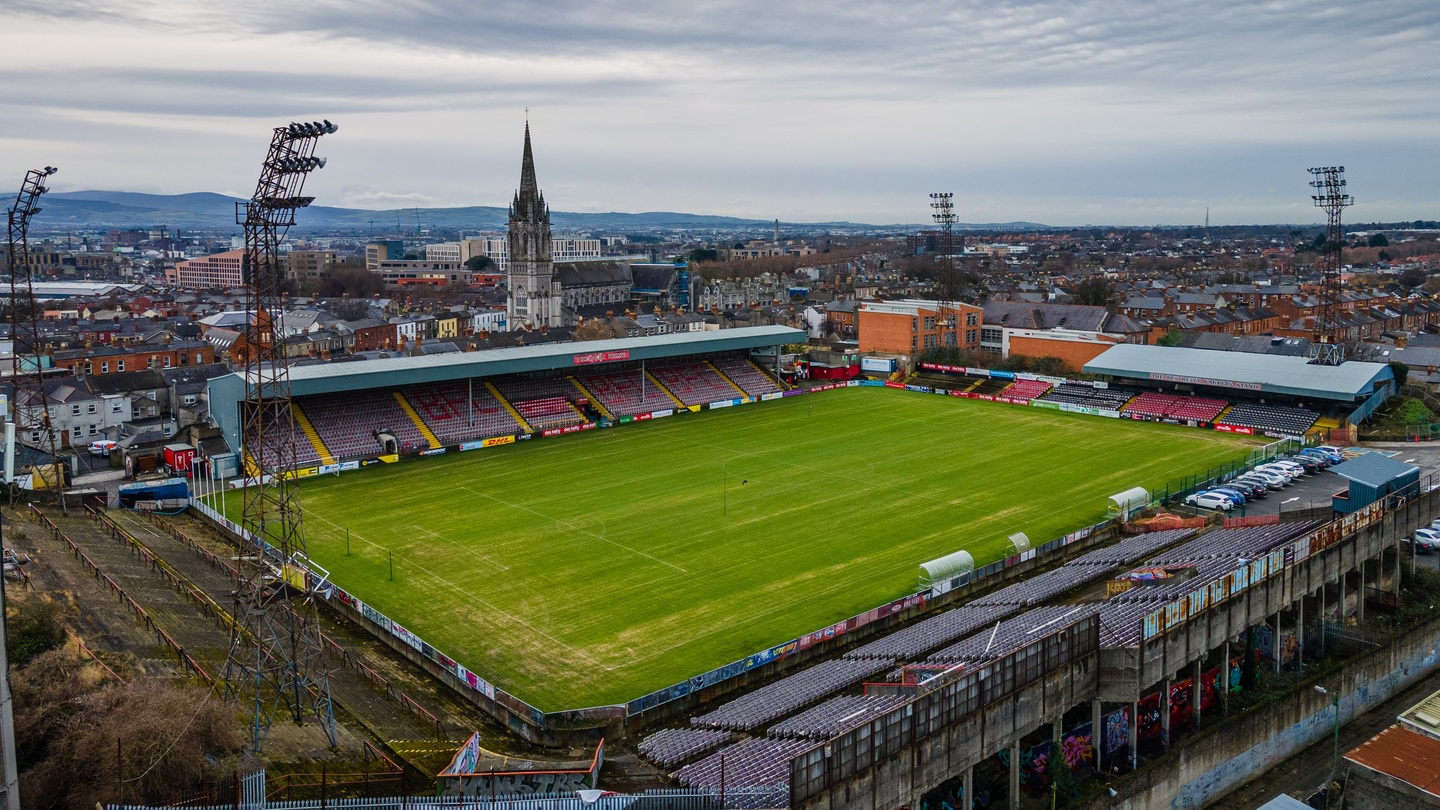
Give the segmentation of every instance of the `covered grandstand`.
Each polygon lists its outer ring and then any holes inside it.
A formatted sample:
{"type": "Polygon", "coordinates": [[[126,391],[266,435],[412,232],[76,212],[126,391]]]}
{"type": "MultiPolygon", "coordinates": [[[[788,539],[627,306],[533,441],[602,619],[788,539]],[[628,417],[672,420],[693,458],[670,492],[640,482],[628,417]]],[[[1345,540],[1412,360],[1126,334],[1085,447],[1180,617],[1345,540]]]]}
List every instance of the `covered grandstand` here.
{"type": "MultiPolygon", "coordinates": [[[[720,403],[730,404],[777,395],[785,388],[773,371],[750,357],[759,349],[773,358],[779,345],[805,341],[805,332],[779,325],[576,343],[559,343],[490,350],[294,366],[290,371],[296,467],[312,469],[406,455],[421,455],[513,441],[518,437],[546,436],[720,403]]],[[[233,373],[209,382],[210,411],[232,449],[242,447],[240,406],[246,392],[243,378],[233,373]]]]}
{"type": "MultiPolygon", "coordinates": [[[[1394,374],[1386,364],[1354,361],[1335,365],[1313,364],[1303,357],[1216,351],[1191,348],[1122,344],[1108,350],[1083,367],[1087,374],[1098,375],[1110,385],[1104,396],[1119,401],[1118,391],[1129,394],[1115,409],[1129,418],[1207,425],[1223,430],[1279,436],[1302,436],[1324,416],[1331,416],[1339,423],[1362,421],[1394,391],[1394,374]]],[[[1078,395],[1068,385],[1065,397],[1078,395]]]]}

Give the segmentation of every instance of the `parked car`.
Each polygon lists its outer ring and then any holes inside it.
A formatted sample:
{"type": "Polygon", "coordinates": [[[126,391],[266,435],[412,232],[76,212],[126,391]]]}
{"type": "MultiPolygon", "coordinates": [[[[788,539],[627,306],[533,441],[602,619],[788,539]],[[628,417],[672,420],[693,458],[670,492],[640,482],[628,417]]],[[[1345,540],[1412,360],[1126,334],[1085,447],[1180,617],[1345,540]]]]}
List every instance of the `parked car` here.
{"type": "Polygon", "coordinates": [[[1211,488],[1208,492],[1212,494],[1218,494],[1227,497],[1236,505],[1242,505],[1247,503],[1248,499],[1243,492],[1232,487],[1227,486],[1211,488]]]}
{"type": "Polygon", "coordinates": [[[1283,462],[1288,462],[1301,465],[1308,472],[1317,472],[1326,466],[1321,460],[1308,456],[1296,454],[1279,460],[1283,462]]]}
{"type": "Polygon", "coordinates": [[[1316,448],[1306,448],[1297,455],[1305,457],[1311,457],[1321,462],[1321,464],[1327,467],[1337,463],[1336,458],[1316,448]]]}
{"type": "Polygon", "coordinates": [[[1305,471],[1303,467],[1297,464],[1289,464],[1277,461],[1273,461],[1266,464],[1256,467],[1256,469],[1261,471],[1282,474],[1292,480],[1304,475],[1305,471]]]}
{"type": "Polygon", "coordinates": [[[1186,504],[1200,508],[1227,511],[1231,510],[1235,503],[1229,498],[1218,493],[1202,492],[1190,495],[1185,500],[1186,504]]]}
{"type": "Polygon", "coordinates": [[[1287,485],[1292,482],[1294,475],[1289,471],[1278,468],[1256,468],[1249,474],[1260,477],[1264,480],[1270,481],[1278,487],[1282,487],[1287,485]]]}
{"type": "Polygon", "coordinates": [[[1434,551],[1440,548],[1440,530],[1429,528],[1422,528],[1417,530],[1412,538],[1407,538],[1406,542],[1413,543],[1417,551],[1424,552],[1434,551]]]}
{"type": "Polygon", "coordinates": [[[1222,484],[1223,488],[1228,488],[1237,489],[1249,499],[1254,499],[1263,498],[1266,493],[1265,487],[1253,481],[1240,477],[1222,484]]]}
{"type": "Polygon", "coordinates": [[[1344,459],[1343,455],[1342,448],[1336,446],[1322,445],[1310,449],[1312,449],[1325,453],[1333,458],[1336,464],[1344,459]]]}

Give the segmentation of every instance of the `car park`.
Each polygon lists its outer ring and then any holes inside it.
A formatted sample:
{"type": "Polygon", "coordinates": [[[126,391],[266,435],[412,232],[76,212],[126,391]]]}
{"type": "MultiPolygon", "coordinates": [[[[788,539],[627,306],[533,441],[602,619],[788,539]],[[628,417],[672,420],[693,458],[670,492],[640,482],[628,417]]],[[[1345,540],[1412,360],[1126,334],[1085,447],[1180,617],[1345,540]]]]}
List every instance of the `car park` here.
{"type": "Polygon", "coordinates": [[[1186,504],[1200,508],[1227,511],[1231,510],[1234,504],[1232,500],[1223,495],[1206,492],[1191,494],[1185,500],[1186,504]]]}
{"type": "Polygon", "coordinates": [[[1324,468],[1325,464],[1318,459],[1312,457],[1300,455],[1297,455],[1281,459],[1281,461],[1299,465],[1304,468],[1307,472],[1317,472],[1324,468]]]}
{"type": "Polygon", "coordinates": [[[1337,463],[1343,460],[1343,456],[1342,449],[1336,446],[1325,445],[1321,445],[1310,449],[1313,449],[1322,452],[1328,455],[1337,463]]]}

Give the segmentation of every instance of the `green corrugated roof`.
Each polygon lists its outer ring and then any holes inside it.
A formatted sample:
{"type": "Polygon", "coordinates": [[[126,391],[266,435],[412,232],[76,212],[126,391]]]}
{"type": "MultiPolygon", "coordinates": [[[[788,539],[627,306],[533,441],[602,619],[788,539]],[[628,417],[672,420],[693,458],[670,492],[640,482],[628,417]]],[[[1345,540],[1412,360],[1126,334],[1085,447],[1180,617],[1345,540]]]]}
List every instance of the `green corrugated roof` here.
{"type": "Polygon", "coordinates": [[[587,368],[593,364],[574,361],[577,356],[624,352],[627,360],[640,360],[753,349],[807,340],[805,331],[782,326],[766,326],[606,340],[555,343],[467,352],[294,366],[290,371],[291,395],[300,396],[367,389],[382,386],[394,387],[562,368],[587,368]]]}
{"type": "Polygon", "coordinates": [[[1380,453],[1369,452],[1330,468],[1332,472],[1351,481],[1378,489],[1395,480],[1420,471],[1417,466],[1397,461],[1380,453]]]}

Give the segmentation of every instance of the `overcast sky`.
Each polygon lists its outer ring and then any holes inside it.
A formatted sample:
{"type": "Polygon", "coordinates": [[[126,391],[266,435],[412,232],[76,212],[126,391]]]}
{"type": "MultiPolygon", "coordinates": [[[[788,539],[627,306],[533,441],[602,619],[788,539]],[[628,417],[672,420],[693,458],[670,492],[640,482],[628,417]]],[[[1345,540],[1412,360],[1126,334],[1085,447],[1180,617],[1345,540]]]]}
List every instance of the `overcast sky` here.
{"type": "Polygon", "coordinates": [[[579,212],[664,210],[798,221],[921,222],[929,219],[929,192],[952,191],[960,221],[1134,224],[1201,223],[1208,205],[1213,223],[1315,222],[1305,168],[1343,163],[1356,203],[1348,221],[1440,218],[1440,1],[1422,0],[1334,3],[1303,0],[1036,0],[827,0],[823,2],[588,0],[249,0],[242,2],[147,0],[0,0],[0,188],[17,188],[24,168],[59,165],[54,190],[215,191],[249,197],[273,125],[325,117],[341,126],[318,150],[331,161],[306,187],[323,204],[368,208],[507,204],[517,184],[525,107],[529,107],[539,180],[553,209],[579,212]]]}

